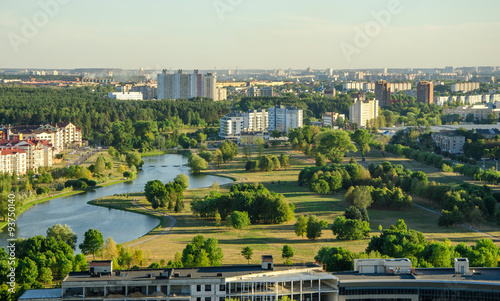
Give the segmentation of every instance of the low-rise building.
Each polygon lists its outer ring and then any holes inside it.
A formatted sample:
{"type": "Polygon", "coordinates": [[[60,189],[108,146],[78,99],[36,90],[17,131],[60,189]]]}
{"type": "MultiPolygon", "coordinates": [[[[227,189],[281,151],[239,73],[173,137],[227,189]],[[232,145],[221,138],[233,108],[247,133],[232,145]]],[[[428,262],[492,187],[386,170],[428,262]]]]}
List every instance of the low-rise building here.
{"type": "Polygon", "coordinates": [[[471,113],[475,121],[479,121],[483,119],[487,119],[490,113],[494,114],[496,119],[498,120],[500,112],[500,109],[494,109],[488,106],[480,104],[482,105],[465,106],[457,107],[449,107],[443,109],[443,115],[449,114],[453,115],[456,114],[460,116],[465,121],[468,115],[471,113]]]}
{"type": "Polygon", "coordinates": [[[226,115],[220,119],[220,128],[219,137],[226,139],[230,138],[234,138],[238,137],[244,128],[244,114],[238,111],[234,111],[226,115]]]}
{"type": "Polygon", "coordinates": [[[130,92],[109,92],[108,94],[108,98],[119,100],[143,100],[143,96],[142,92],[132,92],[128,91],[130,92]]]}
{"type": "Polygon", "coordinates": [[[10,147],[8,148],[4,148],[0,149],[0,173],[4,173],[13,174],[14,172],[19,175],[24,175],[27,171],[27,161],[26,159],[27,155],[25,151],[19,148],[10,147]]]}
{"type": "Polygon", "coordinates": [[[458,135],[457,136],[456,131],[442,131],[440,132],[435,132],[431,133],[432,141],[438,146],[439,146],[442,152],[448,152],[452,154],[459,154],[463,153],[463,147],[466,140],[464,136],[458,135]]]}
{"type": "MultiPolygon", "coordinates": [[[[62,282],[60,292],[60,298],[50,300],[116,300],[201,301],[224,301],[228,299],[255,301],[275,301],[286,296],[296,301],[338,301],[338,287],[337,278],[329,273],[324,272],[320,266],[315,264],[301,265],[274,265],[272,256],[263,256],[261,265],[251,265],[193,268],[184,268],[152,270],[113,271],[111,265],[107,262],[98,262],[99,273],[94,263],[94,273],[86,272],[71,272],[62,282]],[[109,272],[101,271],[106,264],[109,272]]],[[[37,299],[23,297],[23,301],[33,301],[37,299]]],[[[32,292],[28,291],[22,296],[32,296],[32,292]]]]}
{"type": "Polygon", "coordinates": [[[341,114],[334,112],[326,112],[321,115],[322,117],[322,126],[326,127],[327,126],[333,127],[338,119],[341,118],[344,120],[345,120],[345,114],[341,114]]]}

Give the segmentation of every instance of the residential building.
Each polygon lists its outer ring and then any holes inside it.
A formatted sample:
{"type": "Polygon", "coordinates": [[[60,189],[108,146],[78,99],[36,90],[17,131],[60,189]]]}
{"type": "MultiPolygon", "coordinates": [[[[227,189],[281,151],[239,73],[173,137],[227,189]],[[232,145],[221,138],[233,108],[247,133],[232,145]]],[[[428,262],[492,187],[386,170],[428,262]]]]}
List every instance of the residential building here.
{"type": "Polygon", "coordinates": [[[349,120],[351,124],[356,123],[361,127],[365,127],[374,119],[378,118],[379,112],[379,101],[375,99],[376,100],[358,100],[353,103],[349,109],[349,120]]]}
{"type": "Polygon", "coordinates": [[[417,101],[423,103],[428,104],[432,104],[433,102],[434,95],[433,94],[433,84],[430,82],[426,81],[422,81],[418,83],[417,90],[417,101]]]}
{"type": "Polygon", "coordinates": [[[390,89],[391,93],[393,93],[399,91],[408,91],[412,89],[412,84],[409,82],[403,82],[399,83],[390,83],[390,89]]]}
{"type": "Polygon", "coordinates": [[[108,94],[108,98],[119,100],[143,100],[143,96],[142,92],[109,92],[108,94]]]}
{"type": "Polygon", "coordinates": [[[375,99],[379,101],[380,106],[386,106],[390,105],[391,101],[391,83],[386,82],[385,80],[380,80],[382,81],[377,81],[375,85],[375,99]]]}
{"type": "Polygon", "coordinates": [[[25,151],[19,148],[10,147],[8,148],[4,148],[0,149],[0,173],[4,173],[13,174],[14,172],[19,175],[24,175],[27,171],[27,166],[26,161],[27,155],[25,151]]]}
{"type": "Polygon", "coordinates": [[[263,131],[268,129],[268,112],[265,110],[251,110],[245,113],[244,114],[244,131],[250,131],[248,132],[259,131],[263,131]]]}
{"type": "Polygon", "coordinates": [[[338,119],[341,118],[345,121],[345,114],[341,114],[334,112],[326,112],[321,115],[322,117],[322,126],[326,127],[328,126],[333,127],[338,119]]]}
{"type": "MultiPolygon", "coordinates": [[[[169,74],[167,70],[163,70],[161,74],[158,74],[158,78],[157,99],[187,99],[199,97],[204,97],[216,100],[221,97],[217,93],[216,86],[217,82],[216,75],[209,73],[205,75],[200,74],[198,70],[194,70],[193,74],[184,74],[182,69],[173,74],[169,74]]],[[[219,94],[224,92],[219,91],[219,94]]]]}
{"type": "Polygon", "coordinates": [[[215,101],[222,101],[227,99],[227,90],[226,88],[216,87],[215,94],[214,102],[215,101]]]}
{"type": "Polygon", "coordinates": [[[440,132],[432,132],[431,135],[433,142],[438,146],[439,146],[442,152],[447,152],[453,154],[459,154],[463,153],[463,147],[466,140],[464,136],[458,135],[457,136],[456,131],[442,131],[440,132]]]}
{"type": "Polygon", "coordinates": [[[28,132],[24,132],[22,136],[22,140],[39,140],[46,141],[54,147],[56,153],[61,153],[64,149],[63,134],[61,130],[44,129],[40,129],[32,130],[28,132]]]}
{"type": "Polygon", "coordinates": [[[271,86],[267,87],[264,87],[260,88],[260,95],[263,97],[273,97],[274,95],[274,88],[271,86]]]}
{"type": "Polygon", "coordinates": [[[277,129],[283,132],[287,132],[293,129],[298,128],[303,126],[303,110],[295,107],[276,106],[273,108],[269,108],[268,111],[269,120],[268,123],[268,128],[269,132],[277,129]]]}
{"type": "Polygon", "coordinates": [[[480,87],[480,83],[478,82],[464,82],[460,83],[455,83],[451,85],[451,91],[454,92],[468,92],[479,89],[480,87]]]}
{"type": "Polygon", "coordinates": [[[258,87],[254,86],[250,86],[247,90],[247,96],[250,97],[257,97],[261,96],[261,91],[258,87]]]}
{"type": "Polygon", "coordinates": [[[494,109],[485,105],[481,104],[479,105],[465,106],[457,107],[453,107],[443,108],[443,115],[450,114],[452,115],[457,114],[465,121],[468,115],[470,114],[474,117],[474,121],[479,121],[483,119],[487,119],[489,114],[492,113],[494,114],[496,119],[498,120],[500,112],[500,109],[494,109]]]}
{"type": "Polygon", "coordinates": [[[229,138],[235,138],[239,136],[244,129],[244,120],[245,116],[243,113],[236,111],[226,115],[220,119],[220,128],[219,137],[226,139],[229,138]]]}
{"type": "Polygon", "coordinates": [[[64,145],[64,147],[82,147],[82,138],[81,129],[70,122],[63,123],[47,124],[39,127],[39,129],[49,129],[55,131],[61,131],[62,142],[64,145]]]}

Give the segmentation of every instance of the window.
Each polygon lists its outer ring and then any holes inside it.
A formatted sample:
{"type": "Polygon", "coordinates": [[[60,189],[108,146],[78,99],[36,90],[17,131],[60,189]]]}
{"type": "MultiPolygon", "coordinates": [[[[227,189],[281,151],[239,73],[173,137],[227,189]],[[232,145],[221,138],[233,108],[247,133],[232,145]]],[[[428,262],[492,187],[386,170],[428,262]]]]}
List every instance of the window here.
{"type": "Polygon", "coordinates": [[[205,297],[205,301],[211,301],[211,297],[205,297]]]}
{"type": "Polygon", "coordinates": [[[201,285],[197,285],[196,291],[200,292],[201,290],[201,285]]]}
{"type": "Polygon", "coordinates": [[[197,297],[197,301],[202,301],[201,298],[202,297],[197,297]]]}
{"type": "MultiPolygon", "coordinates": [[[[205,285],[205,291],[211,291],[211,285],[205,285]]],[[[207,300],[205,301],[209,301],[211,300],[207,300]]]]}
{"type": "Polygon", "coordinates": [[[219,291],[225,291],[226,289],[226,288],[225,284],[221,284],[220,286],[219,284],[219,291]]]}

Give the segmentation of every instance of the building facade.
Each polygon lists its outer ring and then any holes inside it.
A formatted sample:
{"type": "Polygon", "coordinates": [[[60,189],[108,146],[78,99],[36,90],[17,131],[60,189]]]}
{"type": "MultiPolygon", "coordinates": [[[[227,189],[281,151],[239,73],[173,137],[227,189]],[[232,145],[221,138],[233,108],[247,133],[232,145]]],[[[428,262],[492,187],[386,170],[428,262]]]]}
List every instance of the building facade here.
{"type": "Polygon", "coordinates": [[[0,173],[4,173],[13,174],[14,172],[19,175],[23,175],[27,173],[27,155],[25,151],[19,148],[10,147],[8,148],[4,148],[0,149],[0,173]]]}
{"type": "Polygon", "coordinates": [[[379,112],[379,107],[378,100],[357,100],[350,106],[349,111],[349,119],[350,123],[357,123],[361,127],[367,127],[372,120],[378,118],[379,112]]]}
{"type": "Polygon", "coordinates": [[[119,100],[144,100],[142,92],[109,92],[108,94],[108,98],[119,100]]]}
{"type": "Polygon", "coordinates": [[[210,73],[206,74],[207,75],[200,74],[198,70],[194,70],[193,74],[184,74],[183,70],[179,70],[173,74],[169,74],[167,70],[163,70],[162,73],[157,76],[158,83],[157,92],[157,99],[187,99],[199,97],[203,97],[210,98],[214,100],[224,100],[226,96],[223,91],[217,91],[217,79],[215,75],[210,73]]]}
{"type": "Polygon", "coordinates": [[[244,114],[244,130],[247,131],[253,132],[254,131],[263,131],[268,129],[268,112],[265,110],[250,110],[244,114]]]}
{"type": "Polygon", "coordinates": [[[449,114],[453,115],[455,114],[459,115],[464,122],[469,114],[474,117],[474,121],[479,121],[488,118],[489,114],[494,114],[497,121],[500,116],[500,109],[494,109],[485,105],[475,105],[471,106],[449,107],[443,109],[443,115],[449,114]]]}
{"type": "Polygon", "coordinates": [[[459,154],[463,153],[463,147],[466,140],[464,136],[457,135],[455,131],[443,131],[439,132],[435,132],[431,133],[432,141],[438,146],[439,146],[442,152],[448,152],[452,154],[459,154]]]}
{"type": "Polygon", "coordinates": [[[432,104],[433,102],[434,97],[433,90],[433,84],[430,82],[426,81],[422,81],[418,83],[417,90],[417,101],[423,103],[428,104],[432,104]]]}
{"type": "Polygon", "coordinates": [[[240,112],[235,111],[226,115],[220,119],[220,128],[219,137],[224,138],[222,139],[234,138],[238,137],[244,129],[244,123],[245,115],[240,112]]]}
{"type": "Polygon", "coordinates": [[[382,106],[386,106],[390,105],[391,99],[391,83],[389,83],[383,80],[379,81],[377,81],[375,85],[375,99],[379,101],[379,105],[382,106]]]}
{"type": "Polygon", "coordinates": [[[451,91],[454,92],[468,92],[479,89],[480,87],[480,83],[478,82],[464,82],[460,83],[455,83],[451,85],[451,91]]]}
{"type": "Polygon", "coordinates": [[[345,114],[341,114],[334,112],[326,112],[321,115],[322,117],[322,126],[326,127],[328,126],[333,127],[338,119],[341,118],[345,121],[345,114]]]}
{"type": "Polygon", "coordinates": [[[269,122],[269,126],[268,128],[269,132],[277,129],[283,132],[287,132],[292,129],[299,128],[303,126],[303,110],[295,107],[276,106],[268,109],[269,122]]]}

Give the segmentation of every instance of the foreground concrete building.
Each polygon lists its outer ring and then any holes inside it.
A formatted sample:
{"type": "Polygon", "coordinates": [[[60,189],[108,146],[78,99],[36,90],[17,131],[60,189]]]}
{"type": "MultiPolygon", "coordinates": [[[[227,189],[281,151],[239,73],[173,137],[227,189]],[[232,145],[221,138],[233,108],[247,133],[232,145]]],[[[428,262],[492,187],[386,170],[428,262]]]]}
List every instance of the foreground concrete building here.
{"type": "Polygon", "coordinates": [[[113,271],[111,261],[100,261],[89,263],[90,272],[71,273],[62,281],[62,287],[58,289],[29,290],[18,300],[27,301],[59,301],[74,300],[85,301],[124,300],[193,301],[224,301],[230,298],[242,301],[277,301],[285,297],[298,301],[391,300],[417,301],[424,300],[456,301],[475,300],[500,300],[500,268],[470,268],[467,258],[455,258],[454,268],[413,268],[410,259],[354,259],[354,271],[330,273],[324,272],[320,265],[274,265],[272,256],[262,256],[261,265],[246,265],[215,267],[124,271],[113,271]]]}

